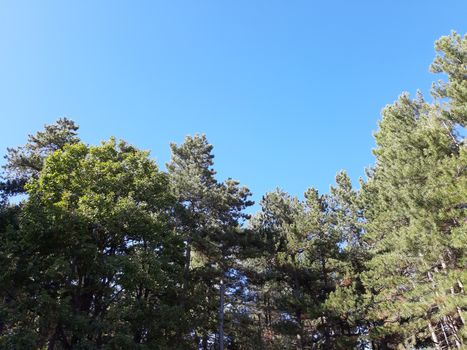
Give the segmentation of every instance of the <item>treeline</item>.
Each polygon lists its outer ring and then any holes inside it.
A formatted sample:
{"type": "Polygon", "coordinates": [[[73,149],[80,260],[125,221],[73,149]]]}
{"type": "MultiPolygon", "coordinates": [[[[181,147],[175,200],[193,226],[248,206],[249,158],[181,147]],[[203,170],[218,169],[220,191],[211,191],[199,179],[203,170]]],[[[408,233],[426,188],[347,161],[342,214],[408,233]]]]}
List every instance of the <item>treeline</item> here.
{"type": "Polygon", "coordinates": [[[0,349],[385,349],[459,349],[467,347],[465,282],[466,278],[467,216],[467,148],[464,137],[467,118],[467,37],[453,33],[436,41],[437,55],[430,69],[445,78],[432,86],[433,102],[427,102],[420,93],[413,99],[403,93],[395,103],[384,108],[376,137],[375,163],[355,190],[345,172],[338,173],[328,195],[310,187],[302,200],[279,190],[263,195],[260,212],[250,217],[244,210],[253,204],[249,190],[232,179],[219,181],[214,168],[212,147],[204,136],[187,137],[182,145],[171,144],[172,157],[163,172],[147,153],[114,138],[93,147],[79,140],[77,124],[64,118],[29,137],[25,146],[8,149],[0,190],[0,349]]]}

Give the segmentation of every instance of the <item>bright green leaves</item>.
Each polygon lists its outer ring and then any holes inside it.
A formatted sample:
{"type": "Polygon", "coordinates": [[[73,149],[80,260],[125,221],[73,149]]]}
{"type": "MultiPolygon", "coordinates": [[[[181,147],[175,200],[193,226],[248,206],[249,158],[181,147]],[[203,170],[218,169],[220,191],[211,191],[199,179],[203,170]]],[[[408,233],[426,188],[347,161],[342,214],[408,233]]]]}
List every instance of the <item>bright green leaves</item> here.
{"type": "Polygon", "coordinates": [[[30,253],[23,273],[30,279],[18,284],[18,293],[27,299],[17,301],[19,309],[29,297],[37,301],[27,313],[32,315],[26,328],[37,329],[36,341],[40,344],[55,342],[63,348],[71,347],[98,348],[111,342],[113,338],[126,332],[135,345],[157,341],[163,332],[173,332],[164,341],[175,340],[176,327],[168,321],[176,317],[173,311],[177,310],[178,288],[183,269],[182,242],[170,228],[168,215],[174,203],[167,176],[159,171],[155,163],[144,153],[125,143],[113,139],[93,148],[80,143],[66,145],[49,156],[37,178],[31,180],[26,187],[29,197],[24,206],[18,237],[22,251],[30,253]],[[145,313],[143,318],[131,317],[139,312],[145,313]]]}

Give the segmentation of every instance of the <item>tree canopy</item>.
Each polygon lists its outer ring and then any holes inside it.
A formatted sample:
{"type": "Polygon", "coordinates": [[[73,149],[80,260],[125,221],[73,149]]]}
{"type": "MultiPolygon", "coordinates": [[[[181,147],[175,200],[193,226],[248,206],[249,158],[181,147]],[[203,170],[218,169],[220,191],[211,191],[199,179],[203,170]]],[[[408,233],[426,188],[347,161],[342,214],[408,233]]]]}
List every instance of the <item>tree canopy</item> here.
{"type": "Polygon", "coordinates": [[[78,136],[78,125],[65,117],[30,136],[23,146],[7,149],[0,185],[0,349],[231,349],[375,349],[463,349],[467,347],[466,309],[467,301],[464,287],[467,277],[467,146],[465,137],[467,117],[467,37],[453,32],[435,42],[436,55],[430,69],[444,77],[433,85],[431,102],[419,92],[414,98],[405,93],[383,109],[375,137],[375,162],[355,189],[345,170],[338,173],[328,193],[320,193],[311,186],[302,197],[292,196],[279,188],[263,195],[258,212],[251,215],[245,210],[253,204],[249,188],[230,178],[220,180],[215,170],[213,147],[204,135],[187,136],[182,145],[170,144],[172,155],[164,171],[159,168],[148,152],[112,138],[97,145],[86,145],[78,136]]]}

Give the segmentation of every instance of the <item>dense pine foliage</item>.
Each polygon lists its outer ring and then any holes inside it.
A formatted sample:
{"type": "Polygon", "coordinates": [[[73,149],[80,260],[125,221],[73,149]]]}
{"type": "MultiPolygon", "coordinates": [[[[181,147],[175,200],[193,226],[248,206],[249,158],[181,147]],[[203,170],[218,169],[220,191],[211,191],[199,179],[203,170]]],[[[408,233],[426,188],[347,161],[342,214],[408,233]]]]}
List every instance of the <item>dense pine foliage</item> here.
{"type": "Polygon", "coordinates": [[[464,138],[467,119],[467,38],[454,33],[435,42],[438,53],[430,69],[445,79],[434,84],[430,103],[420,93],[413,99],[403,93],[396,102],[384,108],[376,135],[375,162],[356,190],[344,170],[338,174],[328,194],[322,194],[310,187],[301,200],[278,189],[263,196],[259,212],[251,216],[244,211],[253,204],[250,191],[231,178],[220,182],[214,168],[213,148],[204,136],[187,137],[182,145],[171,144],[172,158],[163,172],[148,153],[113,138],[96,146],[85,145],[78,136],[78,125],[64,118],[29,137],[24,146],[8,149],[0,187],[0,349],[386,349],[459,349],[467,347],[465,282],[467,278],[467,146],[464,138]]]}

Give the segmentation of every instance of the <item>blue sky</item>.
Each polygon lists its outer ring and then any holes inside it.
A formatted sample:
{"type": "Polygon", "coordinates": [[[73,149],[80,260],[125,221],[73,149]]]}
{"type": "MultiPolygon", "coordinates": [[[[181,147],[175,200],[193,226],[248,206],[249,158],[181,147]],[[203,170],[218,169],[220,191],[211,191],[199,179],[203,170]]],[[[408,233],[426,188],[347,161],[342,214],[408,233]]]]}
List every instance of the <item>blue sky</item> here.
{"type": "Polygon", "coordinates": [[[0,150],[24,143],[27,135],[62,116],[73,118],[81,127],[81,137],[85,142],[94,144],[113,135],[144,149],[149,149],[162,168],[169,157],[169,142],[181,142],[187,134],[206,133],[214,147],[219,178],[234,177],[253,190],[255,200],[278,186],[297,196],[312,185],[325,193],[339,169],[346,169],[354,181],[364,174],[364,168],[372,163],[373,132],[383,106],[394,101],[403,90],[415,94],[418,87],[427,95],[432,81],[436,79],[427,69],[434,56],[433,41],[455,29],[462,34],[467,31],[467,2],[458,0],[430,1],[330,1],[220,0],[178,1],[0,1],[0,150]]]}

